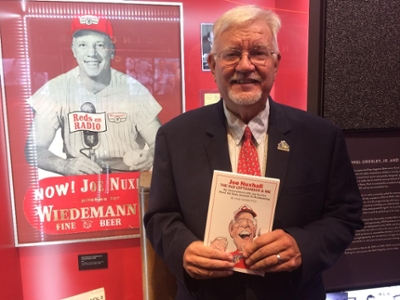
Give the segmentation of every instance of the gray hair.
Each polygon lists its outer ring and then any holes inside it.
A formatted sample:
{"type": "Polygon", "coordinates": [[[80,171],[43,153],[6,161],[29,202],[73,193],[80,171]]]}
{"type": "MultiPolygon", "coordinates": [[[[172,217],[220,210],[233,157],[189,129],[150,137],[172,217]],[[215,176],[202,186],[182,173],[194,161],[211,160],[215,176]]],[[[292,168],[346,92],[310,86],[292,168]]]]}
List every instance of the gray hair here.
{"type": "MultiPolygon", "coordinates": [[[[273,41],[272,41],[275,52],[279,52],[277,38],[278,32],[281,27],[281,20],[279,16],[270,10],[263,9],[256,5],[246,5],[242,6],[239,6],[232,9],[223,14],[214,24],[213,29],[214,36],[214,40],[217,40],[222,33],[227,30],[233,27],[247,25],[259,20],[263,20],[267,25],[271,31],[272,35],[273,41]]],[[[213,49],[215,44],[213,43],[213,49]]]]}

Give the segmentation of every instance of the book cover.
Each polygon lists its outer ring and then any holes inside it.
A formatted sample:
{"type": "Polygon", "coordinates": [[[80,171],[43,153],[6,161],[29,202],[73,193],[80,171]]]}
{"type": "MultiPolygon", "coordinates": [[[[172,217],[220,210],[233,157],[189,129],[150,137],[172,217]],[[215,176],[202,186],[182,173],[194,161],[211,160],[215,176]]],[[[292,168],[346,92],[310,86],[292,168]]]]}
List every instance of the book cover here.
{"type": "Polygon", "coordinates": [[[264,177],[247,175],[215,170],[213,175],[205,233],[204,244],[220,250],[229,252],[233,254],[235,263],[234,270],[240,272],[259,275],[264,275],[264,273],[252,271],[245,265],[242,253],[245,246],[262,234],[272,230],[276,204],[280,181],[279,179],[264,177]]]}

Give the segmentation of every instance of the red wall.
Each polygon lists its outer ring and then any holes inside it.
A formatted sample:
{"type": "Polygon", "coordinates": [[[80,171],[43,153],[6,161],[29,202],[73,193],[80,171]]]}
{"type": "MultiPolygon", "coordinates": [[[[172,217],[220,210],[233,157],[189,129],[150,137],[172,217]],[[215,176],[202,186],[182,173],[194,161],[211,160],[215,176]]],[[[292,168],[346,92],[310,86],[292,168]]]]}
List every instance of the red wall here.
{"type": "MultiPolygon", "coordinates": [[[[14,248],[13,234],[12,213],[9,188],[9,182],[7,170],[6,147],[6,143],[4,127],[3,110],[1,104],[0,109],[0,218],[1,222],[0,239],[0,295],[2,299],[22,299],[22,288],[21,273],[18,249],[14,248]]],[[[2,105],[2,95],[0,92],[0,101],[2,105]]]]}
{"type": "MultiPolygon", "coordinates": [[[[1,105],[0,112],[0,128],[1,158],[0,173],[0,217],[2,221],[2,228],[0,232],[0,254],[2,258],[0,268],[0,293],[2,299],[48,300],[59,299],[102,287],[104,287],[107,299],[114,300],[142,299],[140,245],[139,239],[44,246],[13,248],[12,218],[6,160],[4,131],[2,118],[3,110],[1,105]],[[108,253],[108,269],[82,271],[78,271],[78,254],[101,253],[108,253]]],[[[258,0],[252,1],[246,0],[243,4],[256,4],[268,8],[276,7],[275,11],[282,17],[283,25],[279,38],[282,59],[280,69],[273,93],[276,101],[294,106],[302,109],[306,109],[306,86],[308,14],[308,0],[258,0]]],[[[185,81],[186,111],[199,107],[201,90],[215,90],[216,86],[210,73],[201,70],[201,46],[200,23],[211,23],[226,10],[235,6],[239,3],[217,0],[183,0],[185,81]]]]}
{"type": "Polygon", "coordinates": [[[45,246],[20,248],[20,258],[24,300],[51,300],[60,299],[104,287],[106,299],[137,300],[142,298],[142,289],[140,247],[140,239],[125,240],[45,246]],[[108,253],[108,269],[78,271],[78,254],[92,254],[95,253],[108,253]]]}
{"type": "Polygon", "coordinates": [[[232,1],[210,0],[199,1],[187,0],[183,1],[184,21],[185,82],[186,94],[186,109],[190,110],[198,107],[200,102],[200,90],[212,90],[216,89],[216,85],[209,71],[201,71],[200,56],[201,51],[200,36],[200,23],[212,23],[223,13],[227,10],[236,6],[241,3],[246,4],[256,4],[266,8],[273,9],[281,17],[283,25],[279,35],[279,43],[282,56],[280,68],[273,92],[273,96],[276,101],[306,110],[307,97],[307,77],[308,33],[308,21],[309,1],[303,0],[260,0],[236,2],[232,1]]]}

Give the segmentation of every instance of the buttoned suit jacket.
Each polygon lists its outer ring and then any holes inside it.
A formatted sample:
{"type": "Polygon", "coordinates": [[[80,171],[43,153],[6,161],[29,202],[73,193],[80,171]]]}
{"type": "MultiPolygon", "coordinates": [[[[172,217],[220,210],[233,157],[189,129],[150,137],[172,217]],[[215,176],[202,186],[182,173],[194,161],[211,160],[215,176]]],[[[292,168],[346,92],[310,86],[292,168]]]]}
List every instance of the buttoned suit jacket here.
{"type": "Polygon", "coordinates": [[[270,99],[266,177],[280,178],[280,186],[274,221],[274,229],[283,229],[296,240],[302,255],[302,266],[294,272],[268,273],[263,277],[237,273],[224,279],[196,280],[190,277],[183,268],[183,255],[186,248],[194,241],[203,240],[212,178],[214,170],[232,171],[227,142],[227,128],[222,101],[181,115],[162,126],[157,133],[153,171],[148,210],[144,218],[146,233],[155,250],[176,277],[178,284],[178,299],[325,299],[321,273],[335,262],[352,240],[356,229],[361,228],[363,224],[360,218],[362,203],[342,131],[336,126],[324,119],[294,108],[279,104],[270,99]],[[277,145],[284,140],[289,146],[285,152],[277,145]],[[247,296],[243,298],[235,298],[242,293],[247,296]]]}

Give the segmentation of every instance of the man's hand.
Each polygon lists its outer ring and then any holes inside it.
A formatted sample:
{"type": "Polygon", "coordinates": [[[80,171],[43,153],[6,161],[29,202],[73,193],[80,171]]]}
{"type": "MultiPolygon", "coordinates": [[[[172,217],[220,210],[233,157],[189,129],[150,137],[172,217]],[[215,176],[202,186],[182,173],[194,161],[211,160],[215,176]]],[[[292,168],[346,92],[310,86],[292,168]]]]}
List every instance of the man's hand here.
{"type": "Polygon", "coordinates": [[[243,253],[247,265],[253,270],[268,272],[293,271],[300,267],[302,263],[301,253],[296,242],[293,237],[282,230],[279,229],[262,235],[257,238],[249,245],[245,249],[243,253]]]}
{"type": "Polygon", "coordinates": [[[232,262],[233,258],[231,254],[227,252],[219,250],[206,246],[200,241],[195,241],[188,246],[185,251],[183,257],[183,265],[188,274],[193,278],[198,279],[205,279],[222,277],[226,277],[232,275],[233,271],[234,263],[232,262]]]}
{"type": "Polygon", "coordinates": [[[94,162],[88,158],[83,156],[79,156],[79,157],[72,159],[68,159],[64,160],[62,167],[62,174],[65,175],[73,175],[94,174],[98,174],[102,172],[102,168],[95,162],[94,162]]]}

